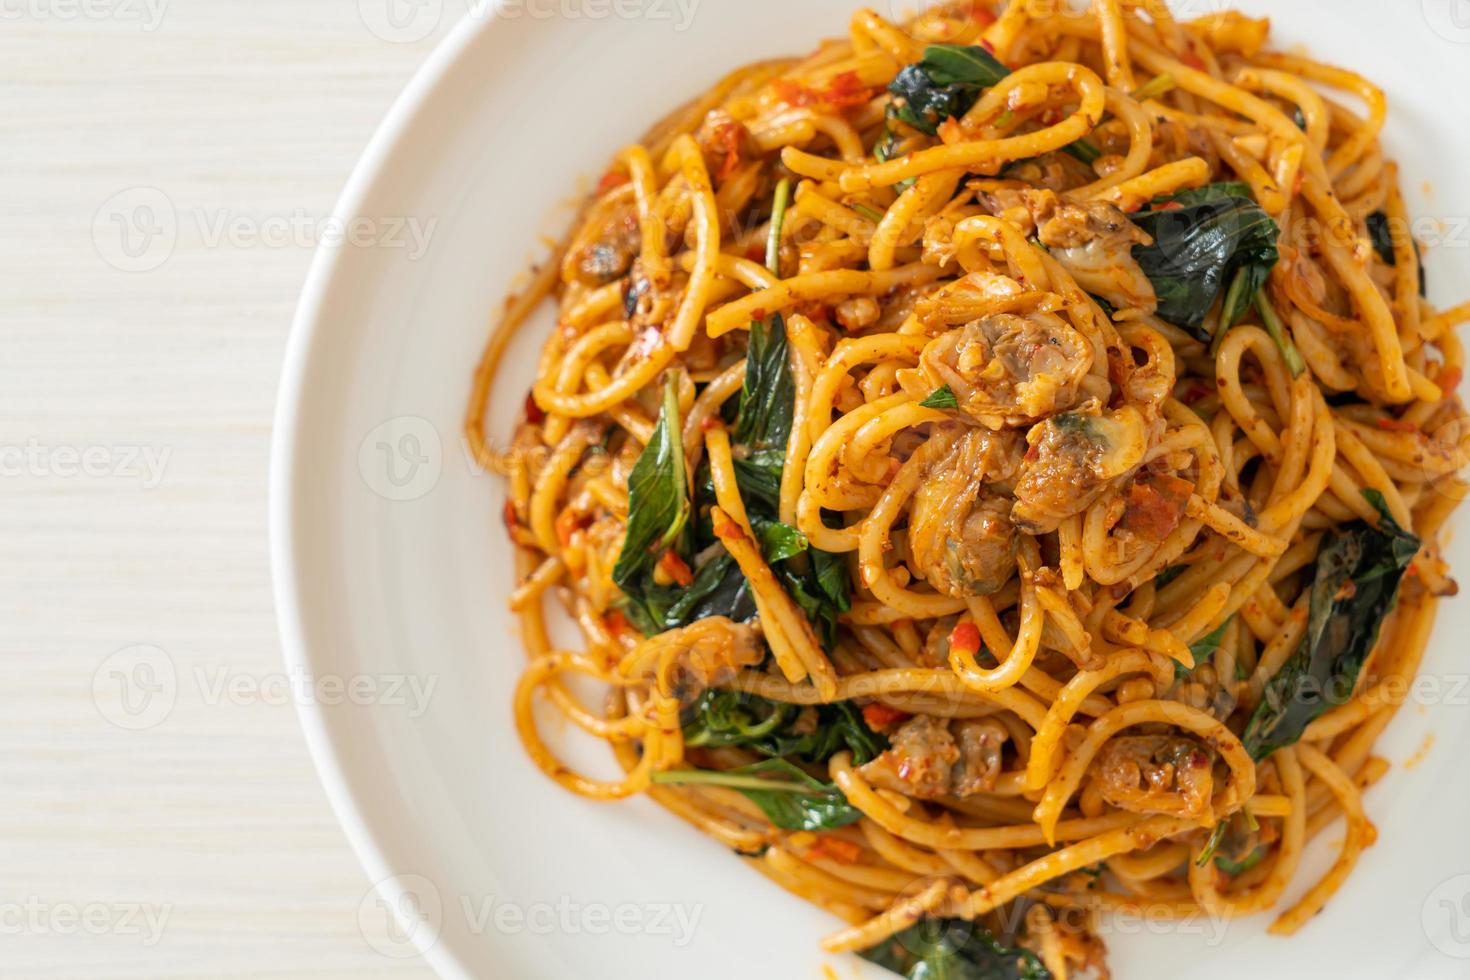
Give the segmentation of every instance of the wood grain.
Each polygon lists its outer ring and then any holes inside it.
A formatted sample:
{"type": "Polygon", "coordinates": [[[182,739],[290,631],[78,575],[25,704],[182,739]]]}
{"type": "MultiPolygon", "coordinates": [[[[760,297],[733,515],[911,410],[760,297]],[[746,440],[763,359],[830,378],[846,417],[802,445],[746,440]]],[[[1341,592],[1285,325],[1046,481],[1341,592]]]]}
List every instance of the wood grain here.
{"type": "Polygon", "coordinates": [[[0,10],[0,657],[7,668],[0,694],[0,975],[28,977],[429,976],[422,961],[385,958],[364,939],[359,919],[381,914],[317,783],[291,703],[279,695],[282,669],[269,585],[266,480],[272,406],[289,323],[312,253],[312,224],[327,216],[367,138],[452,18],[415,43],[390,43],[368,29],[357,0],[10,0],[0,10]],[[170,202],[178,240],[161,262],[143,272],[120,269],[108,201],[136,187],[170,202]],[[138,731],[109,693],[139,644],[161,651],[178,684],[171,711],[138,731]],[[270,238],[282,225],[309,229],[270,238]]]}

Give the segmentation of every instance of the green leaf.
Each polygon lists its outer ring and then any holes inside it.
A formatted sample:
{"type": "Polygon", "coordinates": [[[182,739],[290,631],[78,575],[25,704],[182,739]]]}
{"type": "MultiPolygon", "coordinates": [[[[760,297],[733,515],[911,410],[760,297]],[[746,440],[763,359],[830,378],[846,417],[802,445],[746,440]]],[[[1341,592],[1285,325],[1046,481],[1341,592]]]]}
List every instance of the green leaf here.
{"type": "MultiPolygon", "coordinates": [[[[1218,652],[1230,623],[1229,619],[1217,629],[1189,646],[1195,661],[1195,670],[1211,661],[1218,652]]],[[[1175,666],[1176,678],[1182,679],[1189,676],[1192,672],[1176,662],[1175,666]]]]}
{"type": "Polygon", "coordinates": [[[1215,826],[1195,862],[1197,867],[1204,867],[1216,853],[1223,839],[1228,828],[1228,820],[1219,820],[1215,826]]]}
{"type": "MultiPolygon", "coordinates": [[[[746,374],[733,431],[736,483],[752,524],[761,538],[766,559],[776,576],[814,626],[829,652],[835,646],[838,616],[849,608],[850,595],[845,562],[811,547],[795,529],[769,530],[770,525],[779,524],[780,490],[795,409],[795,381],[789,361],[789,345],[783,317],[775,315],[769,323],[752,323],[748,345],[746,374]],[[808,556],[804,568],[791,561],[801,552],[808,556]]],[[[713,500],[712,483],[700,480],[701,492],[713,500]]]]}
{"type": "Polygon", "coordinates": [[[1308,627],[1300,645],[1267,685],[1261,701],[1247,724],[1242,741],[1257,762],[1298,740],[1308,725],[1330,708],[1346,703],[1351,695],[1364,662],[1376,643],[1383,621],[1394,607],[1403,575],[1419,551],[1421,540],[1399,527],[1391,517],[1380,493],[1363,491],[1380,514],[1379,528],[1358,521],[1339,527],[1322,538],[1311,585],[1308,627]]]}
{"type": "Polygon", "coordinates": [[[1180,564],[1168,567],[1164,569],[1155,577],[1154,582],[1157,589],[1162,589],[1174,581],[1187,570],[1188,566],[1180,564]]]}
{"type": "Polygon", "coordinates": [[[780,274],[780,245],[785,216],[789,204],[791,188],[791,178],[782,178],[776,185],[766,253],[766,264],[769,271],[779,278],[780,274]]]}
{"type": "Polygon", "coordinates": [[[806,551],[810,545],[806,537],[797,529],[781,522],[772,522],[760,521],[755,523],[755,529],[761,542],[763,555],[768,565],[783,561],[806,551]]]}
{"type": "Polygon", "coordinates": [[[919,922],[860,954],[863,958],[910,980],[1052,980],[1052,976],[1036,955],[1028,950],[1006,947],[979,923],[958,919],[926,917],[919,922]]]}
{"type": "MultiPolygon", "coordinates": [[[[1383,262],[1392,267],[1397,265],[1393,230],[1388,215],[1380,210],[1369,214],[1366,219],[1366,225],[1372,245],[1383,262]]],[[[1422,260],[1422,252],[1417,239],[1411,239],[1415,253],[1419,258],[1419,292],[1421,297],[1427,296],[1427,279],[1422,260]]]]}
{"type": "Polygon", "coordinates": [[[856,822],[862,816],[834,784],[822,782],[784,759],[772,759],[753,765],[726,771],[702,770],[677,770],[654,773],[653,782],[668,785],[699,785],[720,786],[736,790],[752,800],[778,828],[795,831],[819,831],[835,829],[856,822]]]}
{"type": "MultiPolygon", "coordinates": [[[[666,381],[663,403],[655,429],[629,475],[629,519],[623,546],[611,577],[629,599],[629,618],[646,633],[655,632],[663,617],[665,602],[653,580],[654,567],[666,550],[680,544],[691,513],[676,381],[671,374],[666,381]]],[[[687,557],[687,547],[678,547],[681,557],[687,557]]]]}
{"type": "Polygon", "coordinates": [[[1280,319],[1266,293],[1263,289],[1256,295],[1256,305],[1268,333],[1276,344],[1293,376],[1300,376],[1306,369],[1306,364],[1285,326],[1280,319]]]}
{"type": "Polygon", "coordinates": [[[721,553],[704,564],[696,571],[694,580],[688,588],[677,590],[677,596],[664,614],[655,632],[678,627],[698,620],[715,616],[723,616],[735,622],[745,622],[755,617],[757,610],[747,581],[734,560],[728,553],[721,553]]]}
{"type": "Polygon", "coordinates": [[[949,386],[945,385],[931,393],[921,404],[922,407],[941,410],[953,410],[959,407],[957,398],[949,386]]]}
{"type": "MultiPolygon", "coordinates": [[[[891,115],[926,135],[935,136],[939,125],[948,119],[964,117],[986,89],[996,84],[1011,74],[1011,70],[983,47],[942,44],[933,44],[926,47],[923,58],[919,62],[905,67],[888,87],[895,100],[890,108],[891,115]]],[[[1089,166],[1101,156],[1101,151],[1086,140],[1080,140],[1063,149],[1089,166]]],[[[890,143],[885,150],[885,156],[892,152],[890,143]]],[[[906,187],[900,184],[897,190],[900,194],[906,187]]]]}
{"type": "Polygon", "coordinates": [[[778,313],[768,324],[759,321],[751,323],[747,354],[747,364],[739,411],[732,435],[735,442],[753,450],[776,450],[780,455],[772,457],[772,462],[783,461],[794,415],[795,385],[789,362],[789,347],[783,318],[778,313]]]}
{"type": "Polygon", "coordinates": [[[1214,339],[1202,330],[1209,309],[1229,290],[1228,305],[1222,307],[1221,331],[1234,325],[1248,309],[1280,257],[1277,246],[1280,230],[1274,220],[1250,198],[1247,185],[1221,182],[1155,200],[1151,209],[1133,217],[1134,222],[1154,239],[1152,246],[1134,246],[1133,255],[1153,285],[1159,300],[1158,316],[1208,342],[1214,339]]]}
{"type": "Polygon", "coordinates": [[[1216,856],[1215,863],[1219,869],[1232,876],[1237,876],[1244,873],[1260,863],[1268,852],[1268,848],[1264,846],[1259,846],[1254,849],[1243,859],[1238,861],[1224,856],[1216,856]]]}
{"type": "Polygon", "coordinates": [[[921,61],[904,68],[888,88],[895,97],[895,114],[901,121],[928,135],[936,135],[939,124],[950,118],[961,118],[976,102],[985,88],[994,85],[1010,74],[1010,70],[980,46],[928,45],[921,61]]]}
{"type": "Polygon", "coordinates": [[[685,745],[711,748],[740,747],[768,756],[813,764],[824,763],[839,751],[848,750],[860,766],[888,749],[888,739],[868,727],[857,707],[848,701],[805,708],[743,692],[709,689],[682,715],[685,745]]]}
{"type": "Polygon", "coordinates": [[[1063,150],[1083,163],[1090,165],[1094,163],[1102,156],[1102,151],[1085,138],[1076,141],[1063,148],[1063,150]]]}
{"type": "Polygon", "coordinates": [[[1177,87],[1177,81],[1171,74],[1165,73],[1156,76],[1146,83],[1135,89],[1132,93],[1132,98],[1136,101],[1141,103],[1149,99],[1153,99],[1168,93],[1177,87]]]}
{"type": "Polygon", "coordinates": [[[1397,258],[1391,225],[1387,213],[1379,209],[1366,217],[1366,225],[1372,245],[1383,262],[1391,266],[1396,266],[1397,258]]]}

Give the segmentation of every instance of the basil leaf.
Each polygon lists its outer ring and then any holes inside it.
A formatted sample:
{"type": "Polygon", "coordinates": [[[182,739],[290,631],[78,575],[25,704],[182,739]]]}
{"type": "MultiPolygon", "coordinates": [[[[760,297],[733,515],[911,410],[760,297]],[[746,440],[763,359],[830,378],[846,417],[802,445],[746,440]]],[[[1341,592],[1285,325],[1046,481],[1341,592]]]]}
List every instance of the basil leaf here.
{"type": "Polygon", "coordinates": [[[653,782],[668,785],[711,785],[734,789],[753,801],[778,828],[795,831],[819,831],[836,829],[858,821],[862,815],[834,784],[818,780],[796,766],[782,759],[772,759],[757,764],[726,771],[702,770],[677,770],[654,773],[653,782]]]}
{"type": "Polygon", "coordinates": [[[745,748],[773,758],[793,759],[812,764],[825,762],[839,751],[848,750],[860,766],[888,749],[888,739],[868,727],[854,703],[846,701],[809,708],[775,701],[744,692],[708,689],[682,716],[685,745],[711,748],[734,747],[745,748]],[[800,723],[804,715],[809,719],[815,715],[815,725],[800,723]]]}
{"type": "Polygon", "coordinates": [[[780,562],[806,551],[809,546],[806,536],[797,529],[781,522],[762,522],[753,522],[757,535],[761,541],[763,556],[768,564],[780,562]]]}
{"type": "Polygon", "coordinates": [[[611,577],[628,598],[626,609],[630,619],[646,634],[660,631],[671,598],[653,580],[654,566],[671,546],[684,558],[689,554],[684,532],[691,513],[676,382],[671,375],[666,382],[663,404],[653,433],[629,475],[629,519],[623,545],[611,577]]]}
{"type": "Polygon", "coordinates": [[[1215,863],[1219,869],[1232,876],[1237,876],[1246,872],[1258,864],[1268,854],[1268,849],[1264,846],[1258,846],[1247,855],[1244,859],[1237,861],[1224,856],[1216,856],[1215,863]]]}
{"type": "MultiPolygon", "coordinates": [[[[784,319],[778,314],[768,323],[752,322],[748,346],[746,374],[732,434],[736,451],[734,465],[736,482],[752,526],[761,539],[765,557],[779,581],[810,620],[829,652],[835,646],[838,617],[850,607],[850,591],[845,560],[810,547],[803,534],[779,522],[780,491],[795,408],[796,392],[784,319]],[[791,561],[800,554],[807,555],[804,563],[791,561]]],[[[702,498],[714,500],[712,481],[699,480],[702,498]]]]}
{"type": "Polygon", "coordinates": [[[1388,216],[1385,211],[1379,210],[1368,215],[1366,219],[1366,226],[1370,236],[1371,243],[1382,261],[1391,266],[1396,266],[1397,260],[1393,234],[1388,216]]]}
{"type": "MultiPolygon", "coordinates": [[[[942,44],[927,45],[922,60],[904,68],[889,86],[894,101],[891,110],[893,116],[926,135],[935,136],[940,124],[949,119],[963,117],[974,105],[985,89],[996,84],[1011,74],[1011,70],[983,47],[942,44]]],[[[1100,151],[1085,140],[1080,140],[1063,150],[1089,165],[1101,156],[1100,151]]]]}
{"type": "Polygon", "coordinates": [[[985,88],[994,85],[1010,74],[1010,70],[983,48],[977,46],[929,45],[922,60],[903,69],[888,88],[895,97],[895,114],[901,121],[928,135],[936,135],[939,124],[950,118],[961,118],[976,102],[985,88]]]}
{"type": "Polygon", "coordinates": [[[1298,377],[1307,369],[1304,359],[1295,345],[1289,332],[1277,313],[1266,292],[1262,290],[1256,296],[1255,303],[1265,328],[1279,349],[1293,377],[1298,377]]]}
{"type": "Polygon", "coordinates": [[[1228,819],[1223,819],[1217,822],[1195,862],[1197,867],[1205,867],[1214,856],[1225,836],[1228,826],[1228,819]]]}
{"type": "Polygon", "coordinates": [[[959,407],[957,398],[949,386],[945,385],[931,393],[921,404],[922,407],[943,410],[953,410],[959,407]]]}
{"type": "Polygon", "coordinates": [[[1154,582],[1157,589],[1162,589],[1174,581],[1188,569],[1188,566],[1180,564],[1168,567],[1164,569],[1155,577],[1154,582]]]}
{"type": "Polygon", "coordinates": [[[780,246],[785,217],[790,202],[791,182],[790,178],[783,178],[777,183],[773,201],[773,208],[768,236],[766,254],[766,266],[773,276],[780,277],[780,246]]]}
{"type": "MultiPolygon", "coordinates": [[[[1367,215],[1366,224],[1373,247],[1382,260],[1389,266],[1397,266],[1393,231],[1388,215],[1380,210],[1367,215]]],[[[1427,296],[1427,278],[1422,259],[1422,251],[1417,239],[1413,239],[1412,244],[1416,254],[1419,258],[1419,292],[1421,297],[1427,296]]]]}
{"type": "Polygon", "coordinates": [[[1329,708],[1343,704],[1350,698],[1362,666],[1377,641],[1382,623],[1396,602],[1402,577],[1420,549],[1421,540],[1398,526],[1390,516],[1381,494],[1371,490],[1363,492],[1381,514],[1378,528],[1358,520],[1328,533],[1320,545],[1311,586],[1308,628],[1299,647],[1267,685],[1261,701],[1247,724],[1242,742],[1257,762],[1299,740],[1306,727],[1329,708]]]}
{"type": "Polygon", "coordinates": [[[674,628],[705,618],[723,616],[735,622],[747,622],[756,616],[757,610],[747,581],[734,560],[728,553],[722,553],[707,562],[696,571],[693,583],[688,588],[679,590],[677,598],[667,610],[656,632],[674,628]]]}
{"type": "Polygon", "coordinates": [[[1053,976],[1034,953],[1023,949],[1006,947],[981,925],[967,920],[926,917],[914,925],[859,954],[863,958],[910,980],[1052,980],[1053,976]]]}
{"type": "MultiPolygon", "coordinates": [[[[1190,651],[1194,658],[1196,669],[1211,661],[1218,652],[1230,623],[1229,619],[1217,629],[1189,646],[1190,651]]],[[[1182,679],[1188,677],[1192,672],[1176,662],[1175,666],[1176,678],[1182,679]]]]}
{"type": "Polygon", "coordinates": [[[1157,316],[1208,342],[1214,338],[1203,331],[1204,320],[1216,301],[1229,291],[1221,316],[1221,331],[1230,328],[1246,313],[1280,257],[1277,246],[1280,230],[1274,220],[1250,198],[1246,184],[1222,182],[1153,201],[1152,209],[1133,217],[1134,222],[1155,240],[1151,246],[1134,246],[1132,254],[1154,286],[1159,302],[1157,316]]]}
{"type": "Polygon", "coordinates": [[[737,418],[732,436],[734,441],[753,450],[776,450],[780,455],[772,459],[783,462],[794,414],[795,384],[789,361],[789,347],[783,318],[777,313],[768,324],[759,320],[750,325],[746,371],[737,418]]]}

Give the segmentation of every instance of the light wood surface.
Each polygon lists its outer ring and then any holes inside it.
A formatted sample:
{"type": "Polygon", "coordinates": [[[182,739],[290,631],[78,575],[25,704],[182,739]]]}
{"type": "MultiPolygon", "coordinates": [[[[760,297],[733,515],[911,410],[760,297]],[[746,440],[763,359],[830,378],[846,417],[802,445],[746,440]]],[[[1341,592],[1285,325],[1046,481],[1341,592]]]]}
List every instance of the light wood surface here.
{"type": "Polygon", "coordinates": [[[328,216],[351,168],[387,108],[452,20],[451,3],[430,35],[409,43],[384,40],[365,23],[386,0],[10,0],[0,7],[0,655],[5,667],[0,715],[0,977],[429,976],[421,961],[386,959],[365,941],[359,918],[382,915],[317,783],[283,679],[269,583],[266,472],[276,382],[294,305],[312,255],[312,223],[328,216]],[[136,209],[164,196],[178,237],[166,256],[135,244],[136,259],[121,252],[117,219],[169,218],[136,209]],[[140,715],[118,714],[129,683],[165,696],[140,715]],[[177,682],[173,697],[160,687],[159,663],[177,682]]]}

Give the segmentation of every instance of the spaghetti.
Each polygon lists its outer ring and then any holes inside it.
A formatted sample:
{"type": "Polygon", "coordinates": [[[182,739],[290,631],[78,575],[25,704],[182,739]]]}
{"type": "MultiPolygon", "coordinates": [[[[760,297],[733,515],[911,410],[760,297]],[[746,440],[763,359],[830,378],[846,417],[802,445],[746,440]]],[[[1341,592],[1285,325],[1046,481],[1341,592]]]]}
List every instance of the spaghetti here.
{"type": "Polygon", "coordinates": [[[513,697],[516,726],[533,761],[570,791],[608,801],[643,793],[736,851],[772,880],[849,923],[824,943],[899,969],[922,955],[1023,956],[1044,976],[1104,967],[1090,916],[1121,908],[1166,917],[1277,912],[1272,932],[1291,934],[1322,908],[1375,837],[1360,795],[1388,766],[1372,749],[1418,668],[1440,599],[1456,591],[1437,542],[1464,490],[1463,307],[1430,306],[1394,166],[1378,143],[1386,109],[1381,89],[1350,71],[1266,49],[1270,23],[1230,12],[1180,23],[1157,1],[1095,0],[1086,14],[1015,0],[949,4],[898,26],[862,9],[844,41],[737,71],[618,155],[558,255],[508,307],[477,372],[465,430],[476,457],[508,479],[507,521],[522,582],[511,599],[531,658],[513,697]],[[507,339],[551,296],[561,309],[511,447],[498,452],[484,435],[487,398],[507,339]],[[540,698],[613,749],[623,775],[606,781],[572,772],[540,737],[534,707],[540,698]],[[1341,814],[1349,830],[1332,870],[1283,909],[1307,842],[1341,814]],[[544,615],[553,595],[582,629],[583,650],[554,647],[544,615]],[[924,947],[926,934],[969,922],[986,943],[924,947]],[[568,675],[596,678],[610,691],[602,711],[578,701],[568,675]]]}

